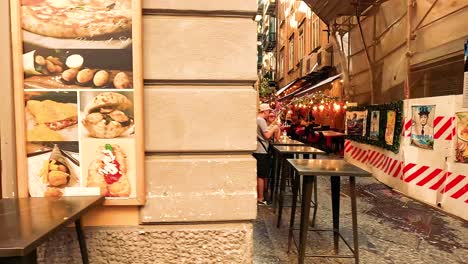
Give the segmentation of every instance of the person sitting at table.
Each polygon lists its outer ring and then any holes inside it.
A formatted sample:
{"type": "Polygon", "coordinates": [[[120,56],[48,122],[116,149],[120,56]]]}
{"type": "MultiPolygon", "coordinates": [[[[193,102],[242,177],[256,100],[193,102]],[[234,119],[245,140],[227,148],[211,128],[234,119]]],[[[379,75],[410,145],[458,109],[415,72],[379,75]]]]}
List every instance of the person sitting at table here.
{"type": "Polygon", "coordinates": [[[257,162],[257,205],[267,205],[267,201],[265,201],[264,195],[265,187],[268,186],[268,181],[269,171],[272,165],[270,155],[268,154],[269,142],[268,140],[272,138],[277,131],[279,131],[279,127],[276,123],[269,127],[267,124],[266,120],[272,110],[268,104],[261,104],[258,113],[256,122],[257,124],[257,148],[253,155],[257,162]]]}
{"type": "Polygon", "coordinates": [[[294,140],[298,140],[299,139],[299,135],[298,135],[296,130],[300,125],[300,120],[297,115],[292,115],[291,120],[292,118],[292,124],[290,125],[289,132],[288,136],[292,139],[294,140]]]}

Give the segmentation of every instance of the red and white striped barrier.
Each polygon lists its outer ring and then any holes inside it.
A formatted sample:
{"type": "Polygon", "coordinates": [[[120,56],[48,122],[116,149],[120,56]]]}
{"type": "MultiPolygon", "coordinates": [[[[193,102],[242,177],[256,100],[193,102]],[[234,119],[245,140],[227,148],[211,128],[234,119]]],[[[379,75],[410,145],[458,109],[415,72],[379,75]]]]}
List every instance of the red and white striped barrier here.
{"type": "Polygon", "coordinates": [[[411,163],[404,163],[401,159],[391,157],[382,150],[376,150],[366,149],[351,141],[347,140],[345,144],[345,157],[348,161],[360,163],[366,165],[369,169],[375,173],[383,174],[387,177],[395,178],[407,184],[415,185],[422,190],[437,192],[444,194],[453,199],[465,199],[464,202],[468,204],[468,176],[460,174],[456,175],[441,168],[433,167],[426,165],[411,163]]]}

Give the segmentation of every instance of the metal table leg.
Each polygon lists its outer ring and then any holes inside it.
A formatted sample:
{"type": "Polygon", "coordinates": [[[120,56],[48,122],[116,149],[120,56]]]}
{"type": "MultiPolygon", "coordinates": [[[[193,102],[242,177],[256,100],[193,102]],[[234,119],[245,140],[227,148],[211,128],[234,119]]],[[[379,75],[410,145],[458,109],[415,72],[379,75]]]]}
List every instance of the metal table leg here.
{"type": "Polygon", "coordinates": [[[314,207],[313,211],[312,226],[315,227],[316,217],[318,206],[318,202],[317,185],[318,185],[316,176],[314,176],[313,192],[314,198],[314,207]]]}
{"type": "Polygon", "coordinates": [[[289,254],[290,250],[293,237],[293,233],[295,220],[295,214],[297,206],[298,191],[300,186],[300,176],[294,171],[292,175],[293,179],[292,196],[292,205],[291,210],[290,221],[288,237],[288,249],[287,251],[289,254]]]}
{"type": "Polygon", "coordinates": [[[278,163],[278,167],[276,172],[274,173],[276,174],[275,185],[273,196],[273,207],[276,208],[277,208],[278,204],[278,199],[279,187],[281,180],[283,176],[282,174],[283,168],[283,159],[285,159],[279,152],[277,155],[278,163]]]}
{"type": "Polygon", "coordinates": [[[81,218],[80,218],[75,221],[75,227],[77,234],[78,239],[81,253],[82,259],[83,264],[89,264],[88,255],[85,238],[84,234],[82,229],[81,218]]]}
{"type": "Polygon", "coordinates": [[[298,263],[303,264],[304,262],[306,247],[307,241],[307,237],[309,222],[310,210],[310,206],[312,195],[312,189],[314,181],[314,177],[306,176],[308,177],[303,177],[302,198],[301,212],[300,229],[299,250],[298,263]]]}
{"type": "Polygon", "coordinates": [[[339,223],[340,201],[340,177],[338,176],[332,176],[331,178],[330,176],[331,184],[332,208],[333,220],[334,245],[335,254],[336,253],[338,253],[339,249],[339,223]]]}
{"type": "Polygon", "coordinates": [[[276,184],[278,180],[278,174],[279,160],[279,156],[277,152],[278,151],[274,151],[274,172],[269,182],[270,192],[270,198],[272,202],[275,198],[276,186],[276,184]]]}
{"type": "Polygon", "coordinates": [[[349,182],[350,180],[350,190],[352,221],[353,235],[355,263],[358,264],[359,262],[359,249],[358,234],[357,213],[356,199],[355,188],[355,177],[350,177],[349,182]]]}
{"type": "Polygon", "coordinates": [[[277,228],[279,228],[281,224],[282,212],[283,207],[284,203],[284,194],[286,187],[286,179],[287,177],[286,172],[285,174],[287,168],[286,159],[282,159],[282,169],[280,183],[280,187],[278,201],[278,213],[277,224],[277,228]]]}

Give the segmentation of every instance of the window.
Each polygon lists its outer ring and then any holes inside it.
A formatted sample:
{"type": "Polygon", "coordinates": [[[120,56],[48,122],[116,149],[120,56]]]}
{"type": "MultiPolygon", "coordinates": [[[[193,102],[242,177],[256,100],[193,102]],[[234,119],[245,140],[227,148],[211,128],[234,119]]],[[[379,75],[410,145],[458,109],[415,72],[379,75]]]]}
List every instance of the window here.
{"type": "Polygon", "coordinates": [[[299,25],[298,45],[298,61],[302,60],[302,59],[304,56],[304,52],[305,44],[304,23],[301,23],[300,27],[299,25]]]}
{"type": "Polygon", "coordinates": [[[288,47],[288,71],[290,71],[294,69],[294,35],[293,35],[289,38],[288,47]]]}
{"type": "Polygon", "coordinates": [[[285,50],[283,46],[280,51],[279,60],[278,73],[280,80],[283,76],[284,72],[284,66],[285,54],[285,50]]]}
{"type": "Polygon", "coordinates": [[[311,42],[311,49],[312,51],[319,47],[320,45],[320,37],[321,33],[320,28],[320,20],[318,16],[313,13],[312,13],[310,30],[311,42]]]}

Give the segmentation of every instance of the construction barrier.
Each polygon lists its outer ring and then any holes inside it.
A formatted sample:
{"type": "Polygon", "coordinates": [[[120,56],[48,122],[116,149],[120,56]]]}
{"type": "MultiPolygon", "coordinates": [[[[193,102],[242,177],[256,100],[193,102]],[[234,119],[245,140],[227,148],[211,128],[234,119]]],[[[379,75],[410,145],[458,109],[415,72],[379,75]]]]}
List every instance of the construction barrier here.
{"type": "Polygon", "coordinates": [[[364,144],[349,140],[345,141],[345,160],[370,172],[380,181],[406,195],[434,206],[438,206],[443,210],[468,220],[468,164],[455,162],[455,149],[457,142],[455,113],[461,111],[468,111],[462,108],[462,96],[447,96],[404,100],[404,119],[400,149],[397,154],[378,147],[364,144]],[[410,144],[412,117],[411,107],[415,105],[435,105],[434,128],[434,149],[423,149],[410,144]]]}

